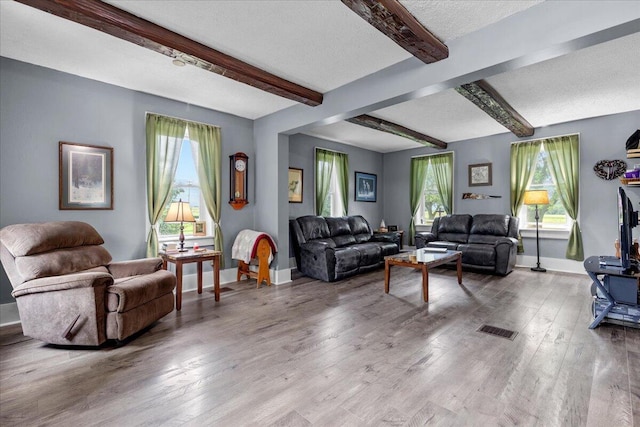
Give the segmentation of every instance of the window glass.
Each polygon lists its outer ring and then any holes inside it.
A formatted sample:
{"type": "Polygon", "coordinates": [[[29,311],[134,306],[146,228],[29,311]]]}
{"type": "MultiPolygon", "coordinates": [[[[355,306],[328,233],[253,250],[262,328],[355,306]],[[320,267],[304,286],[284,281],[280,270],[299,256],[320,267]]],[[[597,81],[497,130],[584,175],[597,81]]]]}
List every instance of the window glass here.
{"type": "Polygon", "coordinates": [[[323,216],[337,217],[342,215],[343,209],[340,188],[338,184],[336,169],[335,165],[334,165],[329,191],[326,198],[323,210],[321,214],[323,216]]]}
{"type": "MultiPolygon", "coordinates": [[[[179,162],[176,171],[171,192],[170,201],[165,207],[159,224],[160,236],[175,236],[179,234],[180,228],[180,223],[165,223],[163,220],[167,213],[171,202],[176,202],[180,200],[189,203],[194,218],[199,221],[208,219],[206,213],[206,207],[202,201],[197,171],[197,162],[189,140],[184,138],[181,148],[179,162]],[[201,205],[203,215],[201,216],[201,205]]],[[[184,223],[184,236],[193,235],[194,227],[194,223],[184,223]]]]}
{"type": "MultiPolygon", "coordinates": [[[[417,225],[431,225],[434,219],[438,217],[447,215],[437,188],[435,172],[431,162],[428,164],[425,179],[425,185],[423,195],[414,220],[417,225]]],[[[453,182],[453,168],[449,179],[453,182]]],[[[433,156],[440,156],[442,154],[432,155],[433,156]]]]}
{"type": "MultiPolygon", "coordinates": [[[[535,171],[532,180],[527,189],[530,190],[548,190],[549,205],[538,205],[540,227],[548,229],[569,229],[570,225],[570,219],[560,199],[549,168],[548,154],[545,150],[543,144],[539,153],[535,171]]],[[[520,212],[520,228],[536,228],[535,215],[535,205],[522,205],[520,212]]]]}

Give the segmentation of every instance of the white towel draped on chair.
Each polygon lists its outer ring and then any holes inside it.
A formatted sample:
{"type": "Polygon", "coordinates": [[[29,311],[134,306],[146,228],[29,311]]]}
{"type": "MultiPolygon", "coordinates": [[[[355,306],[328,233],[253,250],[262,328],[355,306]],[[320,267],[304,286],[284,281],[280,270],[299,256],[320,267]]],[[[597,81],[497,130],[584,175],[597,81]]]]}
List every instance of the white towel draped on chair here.
{"type": "MultiPolygon", "coordinates": [[[[232,259],[241,260],[248,264],[255,256],[258,242],[263,239],[266,239],[271,247],[271,252],[273,253],[277,252],[277,248],[271,236],[266,233],[247,229],[244,229],[239,232],[232,247],[232,259]]],[[[270,254],[268,262],[270,263],[274,256],[270,254]]]]}

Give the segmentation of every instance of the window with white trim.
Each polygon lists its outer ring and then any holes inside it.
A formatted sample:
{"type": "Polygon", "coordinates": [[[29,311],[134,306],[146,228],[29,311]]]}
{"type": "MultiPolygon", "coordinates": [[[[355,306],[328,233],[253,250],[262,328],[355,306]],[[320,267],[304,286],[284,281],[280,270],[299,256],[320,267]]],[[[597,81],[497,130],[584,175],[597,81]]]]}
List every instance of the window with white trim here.
{"type": "MultiPolygon", "coordinates": [[[[556,185],[551,174],[549,167],[548,153],[545,151],[544,144],[542,144],[538,157],[535,170],[531,182],[526,190],[547,190],[549,199],[549,205],[538,205],[540,229],[569,231],[571,227],[572,221],[562,203],[557,192],[556,185]]],[[[535,212],[536,205],[525,205],[523,204],[519,212],[520,224],[520,229],[536,229],[535,212]]]]}
{"type": "MultiPolygon", "coordinates": [[[[172,186],[170,200],[164,208],[159,223],[159,238],[162,240],[169,240],[178,237],[179,233],[180,223],[164,222],[164,219],[169,209],[171,202],[176,202],[180,200],[189,203],[193,215],[196,220],[206,222],[206,235],[211,237],[213,228],[212,223],[201,194],[198,175],[197,149],[192,146],[197,143],[189,140],[188,128],[182,143],[178,164],[172,186]]],[[[195,223],[184,223],[184,235],[187,237],[194,235],[195,223]]]]}
{"type": "MultiPolygon", "coordinates": [[[[436,184],[434,169],[430,163],[429,163],[426,174],[423,194],[414,221],[416,225],[431,225],[436,217],[447,215],[440,198],[436,184]]],[[[454,169],[455,165],[452,165],[452,167],[450,179],[453,180],[454,169]]],[[[453,212],[453,205],[450,210],[453,212]]]]}

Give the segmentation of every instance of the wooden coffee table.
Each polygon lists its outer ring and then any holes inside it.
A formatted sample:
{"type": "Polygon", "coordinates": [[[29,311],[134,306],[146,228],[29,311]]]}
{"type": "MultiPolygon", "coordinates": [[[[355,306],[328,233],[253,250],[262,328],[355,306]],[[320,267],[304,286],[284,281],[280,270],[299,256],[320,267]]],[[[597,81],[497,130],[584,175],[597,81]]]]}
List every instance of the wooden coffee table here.
{"type": "Polygon", "coordinates": [[[385,293],[389,293],[390,271],[391,266],[395,266],[408,267],[421,270],[422,274],[423,300],[428,303],[428,278],[429,268],[438,266],[453,261],[457,261],[457,272],[458,284],[462,284],[462,268],[461,257],[462,253],[458,251],[435,252],[429,251],[425,248],[414,251],[398,254],[385,257],[385,293]]]}

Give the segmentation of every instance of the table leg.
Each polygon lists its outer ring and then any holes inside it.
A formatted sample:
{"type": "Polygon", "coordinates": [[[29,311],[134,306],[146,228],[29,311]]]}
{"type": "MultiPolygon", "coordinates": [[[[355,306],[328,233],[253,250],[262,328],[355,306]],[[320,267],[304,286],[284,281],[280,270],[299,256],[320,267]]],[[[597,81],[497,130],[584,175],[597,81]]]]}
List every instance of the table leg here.
{"type": "Polygon", "coordinates": [[[385,289],[385,293],[389,293],[390,270],[391,265],[390,267],[388,260],[385,260],[385,285],[384,283],[385,289]]]}
{"type": "Polygon", "coordinates": [[[423,264],[422,269],[422,276],[423,296],[424,302],[428,302],[429,298],[428,293],[428,268],[426,264],[423,264]]]}
{"type": "Polygon", "coordinates": [[[181,310],[182,296],[182,262],[178,261],[176,263],[176,276],[177,280],[176,293],[176,310],[181,310]]]}
{"type": "Polygon", "coordinates": [[[216,256],[213,263],[214,265],[214,269],[213,273],[214,277],[214,289],[215,301],[219,301],[220,299],[220,256],[216,256]]]}
{"type": "Polygon", "coordinates": [[[459,255],[457,259],[457,274],[458,284],[462,284],[462,268],[461,255],[459,255]]]}
{"type": "Polygon", "coordinates": [[[202,292],[203,285],[202,280],[203,270],[202,261],[198,261],[197,264],[197,290],[198,294],[201,294],[202,292]]]}

